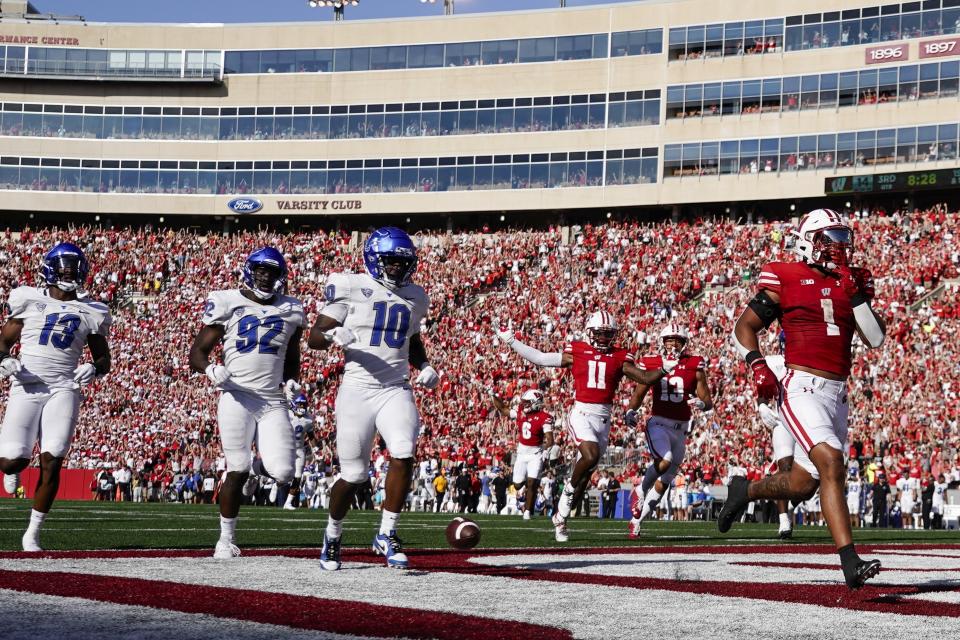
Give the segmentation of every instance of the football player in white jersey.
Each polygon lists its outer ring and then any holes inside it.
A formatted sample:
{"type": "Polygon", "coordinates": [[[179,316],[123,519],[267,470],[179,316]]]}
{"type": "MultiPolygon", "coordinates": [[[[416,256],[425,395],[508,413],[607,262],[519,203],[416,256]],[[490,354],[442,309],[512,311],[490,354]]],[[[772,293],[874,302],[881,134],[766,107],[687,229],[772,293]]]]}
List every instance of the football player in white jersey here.
{"type": "Polygon", "coordinates": [[[222,446],[227,465],[227,475],[220,491],[221,534],[214,553],[215,558],[231,558],[241,554],[233,541],[244,486],[251,470],[251,446],[255,441],[265,474],[280,483],[290,482],[294,474],[295,441],[287,410],[288,398],[299,392],[300,342],[306,317],[300,301],[285,294],[287,270],[282,254],[274,248],[264,247],[250,254],[243,268],[242,283],[239,289],[214,291],[209,294],[202,318],[203,327],[196,337],[190,352],[190,366],[194,371],[205,373],[214,387],[221,392],[218,405],[218,420],[222,446]],[[211,352],[221,342],[223,346],[223,365],[209,361],[211,352]]]}
{"type": "Polygon", "coordinates": [[[297,509],[296,499],[300,492],[301,479],[303,478],[306,459],[307,447],[311,446],[314,428],[314,419],[308,410],[308,399],[304,394],[300,394],[291,402],[290,419],[295,441],[296,454],[294,478],[289,487],[288,493],[283,509],[292,510],[297,509]]]}
{"type": "Polygon", "coordinates": [[[391,457],[386,483],[380,530],[373,540],[373,550],[385,556],[388,567],[406,568],[408,560],[396,531],[398,518],[411,485],[416,442],[420,431],[420,420],[409,379],[411,364],[420,372],[413,384],[431,389],[439,383],[439,376],[429,362],[420,334],[421,321],[428,313],[429,299],[423,288],[410,282],[417,266],[416,246],[405,232],[395,227],[384,227],[373,232],[364,245],[363,256],[367,274],[334,273],[330,275],[325,290],[326,305],[311,330],[308,345],[315,349],[328,349],[333,343],[344,349],[346,364],[335,406],[337,451],[341,466],[341,476],[331,490],[329,519],[321,555],[321,566],[327,570],[339,570],[342,523],[358,486],[367,482],[371,448],[375,432],[379,432],[388,447],[391,457]]]}
{"type": "Polygon", "coordinates": [[[61,466],[74,436],[81,397],[80,387],[110,372],[111,360],[107,339],[112,318],[107,307],[80,294],[89,270],[88,262],[80,249],[71,243],[59,243],[44,256],[41,267],[45,288],[21,286],[13,290],[7,302],[7,318],[0,331],[0,377],[11,378],[11,389],[0,433],[0,469],[4,474],[4,489],[12,494],[17,490],[20,472],[29,464],[35,443],[39,440],[40,456],[40,477],[35,491],[29,527],[21,540],[24,551],[40,551],[39,531],[57,493],[61,466]],[[85,346],[89,349],[93,361],[80,364],[85,346]],[[10,356],[10,350],[19,341],[20,359],[10,356]]]}

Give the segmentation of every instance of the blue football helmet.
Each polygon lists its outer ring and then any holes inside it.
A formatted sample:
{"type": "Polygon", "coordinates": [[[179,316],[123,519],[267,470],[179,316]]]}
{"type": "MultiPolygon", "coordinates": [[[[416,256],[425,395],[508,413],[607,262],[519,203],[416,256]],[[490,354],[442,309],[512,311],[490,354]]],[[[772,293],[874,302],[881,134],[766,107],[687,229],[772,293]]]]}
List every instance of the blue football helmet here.
{"type": "Polygon", "coordinates": [[[301,393],[291,401],[291,407],[294,414],[298,417],[304,417],[307,413],[308,400],[305,395],[301,393]]]}
{"type": "Polygon", "coordinates": [[[262,300],[268,300],[278,294],[284,293],[286,289],[287,268],[283,256],[277,249],[270,247],[264,247],[254,252],[247,258],[242,271],[242,282],[258,298],[262,300]]]}
{"type": "Polygon", "coordinates": [[[786,334],[784,330],[781,330],[778,335],[778,342],[779,350],[781,354],[785,353],[786,343],[786,334]]]}
{"type": "Polygon", "coordinates": [[[83,286],[89,272],[89,265],[81,249],[72,243],[63,242],[56,245],[46,253],[42,261],[41,270],[45,282],[49,285],[53,285],[64,291],[74,291],[83,286]]]}
{"type": "Polygon", "coordinates": [[[383,227],[373,232],[365,242],[363,253],[364,261],[367,271],[373,279],[391,288],[398,288],[409,284],[416,270],[418,260],[416,247],[407,233],[397,227],[383,227]]]}

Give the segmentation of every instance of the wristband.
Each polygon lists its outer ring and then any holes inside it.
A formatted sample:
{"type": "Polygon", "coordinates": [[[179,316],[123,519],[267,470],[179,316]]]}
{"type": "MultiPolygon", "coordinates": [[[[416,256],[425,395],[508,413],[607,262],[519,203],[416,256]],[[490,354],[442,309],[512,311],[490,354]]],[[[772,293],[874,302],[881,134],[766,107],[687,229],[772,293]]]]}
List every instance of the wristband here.
{"type": "Polygon", "coordinates": [[[752,350],[746,354],[744,358],[747,364],[751,366],[756,361],[763,358],[763,355],[757,350],[752,350]]]}

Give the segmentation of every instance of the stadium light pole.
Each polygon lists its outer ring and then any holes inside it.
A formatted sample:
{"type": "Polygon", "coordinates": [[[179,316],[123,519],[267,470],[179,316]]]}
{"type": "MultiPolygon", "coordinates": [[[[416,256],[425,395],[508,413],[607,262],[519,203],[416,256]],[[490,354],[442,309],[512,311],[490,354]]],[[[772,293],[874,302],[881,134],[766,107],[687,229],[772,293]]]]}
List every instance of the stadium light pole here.
{"type": "MultiPolygon", "coordinates": [[[[444,15],[454,15],[454,0],[443,0],[444,10],[444,15]]],[[[420,0],[421,3],[426,3],[435,4],[437,0],[420,0]]]]}
{"type": "Polygon", "coordinates": [[[344,19],[345,12],[345,8],[348,4],[352,6],[356,6],[359,4],[359,0],[308,0],[308,4],[311,8],[315,8],[329,6],[334,8],[334,17],[335,21],[340,21],[344,19]]]}

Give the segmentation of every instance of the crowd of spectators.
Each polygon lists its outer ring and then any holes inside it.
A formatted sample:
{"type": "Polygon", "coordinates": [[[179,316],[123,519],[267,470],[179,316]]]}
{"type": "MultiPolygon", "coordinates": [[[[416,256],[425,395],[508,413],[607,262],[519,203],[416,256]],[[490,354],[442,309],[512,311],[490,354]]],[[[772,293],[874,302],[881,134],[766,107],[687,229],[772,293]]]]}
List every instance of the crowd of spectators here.
{"type": "MultiPolygon", "coordinates": [[[[682,475],[686,493],[702,495],[737,469],[754,478],[767,473],[771,457],[770,435],[756,416],[754,392],[746,368],[729,347],[731,322],[752,293],[759,268],[769,260],[792,259],[787,245],[790,222],[768,221],[745,225],[722,219],[675,223],[628,220],[541,229],[416,233],[421,259],[416,278],[430,293],[432,308],[421,329],[442,382],[436,390],[417,392],[423,425],[417,456],[430,463],[415,489],[424,489],[421,505],[438,498],[433,479],[439,471],[507,470],[515,444],[514,425],[494,412],[489,392],[510,399],[534,384],[544,390],[559,424],[572,402],[569,379],[561,370],[532,368],[493,339],[494,326],[511,327],[537,348],[554,352],[578,334],[592,309],[613,310],[622,325],[619,340],[633,351],[656,350],[656,333],[669,319],[686,325],[691,335],[689,349],[706,357],[716,410],[695,417],[682,475]]],[[[330,272],[363,269],[357,235],[342,231],[209,233],[168,229],[80,226],[68,228],[30,228],[0,233],[0,300],[15,286],[36,284],[35,269],[43,253],[58,240],[73,240],[85,250],[92,266],[86,290],[113,308],[113,373],[85,389],[76,438],[65,468],[131,469],[130,491],[145,499],[183,493],[187,475],[193,477],[189,500],[201,499],[204,479],[219,476],[225,465],[216,435],[216,398],[204,376],[190,373],[187,357],[207,291],[238,286],[238,271],[246,255],[262,244],[277,246],[288,256],[290,294],[303,299],[311,322],[321,308],[323,283],[330,272]]],[[[856,263],[871,268],[878,282],[875,306],[885,317],[890,335],[882,348],[870,352],[857,346],[851,385],[850,443],[852,460],[861,468],[879,462],[892,486],[900,477],[940,475],[960,482],[960,307],[954,295],[927,296],[946,280],[958,277],[958,216],[939,206],[924,210],[862,211],[851,215],[857,246],[856,263]]],[[[333,403],[343,365],[341,351],[315,352],[303,347],[303,377],[317,422],[313,451],[314,472],[334,472],[333,403]]],[[[630,430],[615,411],[608,464],[627,487],[641,473],[647,457],[641,433],[630,430]]],[[[560,468],[575,455],[561,428],[554,463],[560,468]]],[[[375,447],[370,460],[373,477],[378,478],[389,454],[375,447]]],[[[617,400],[625,405],[632,386],[624,383],[617,400]]]]}

